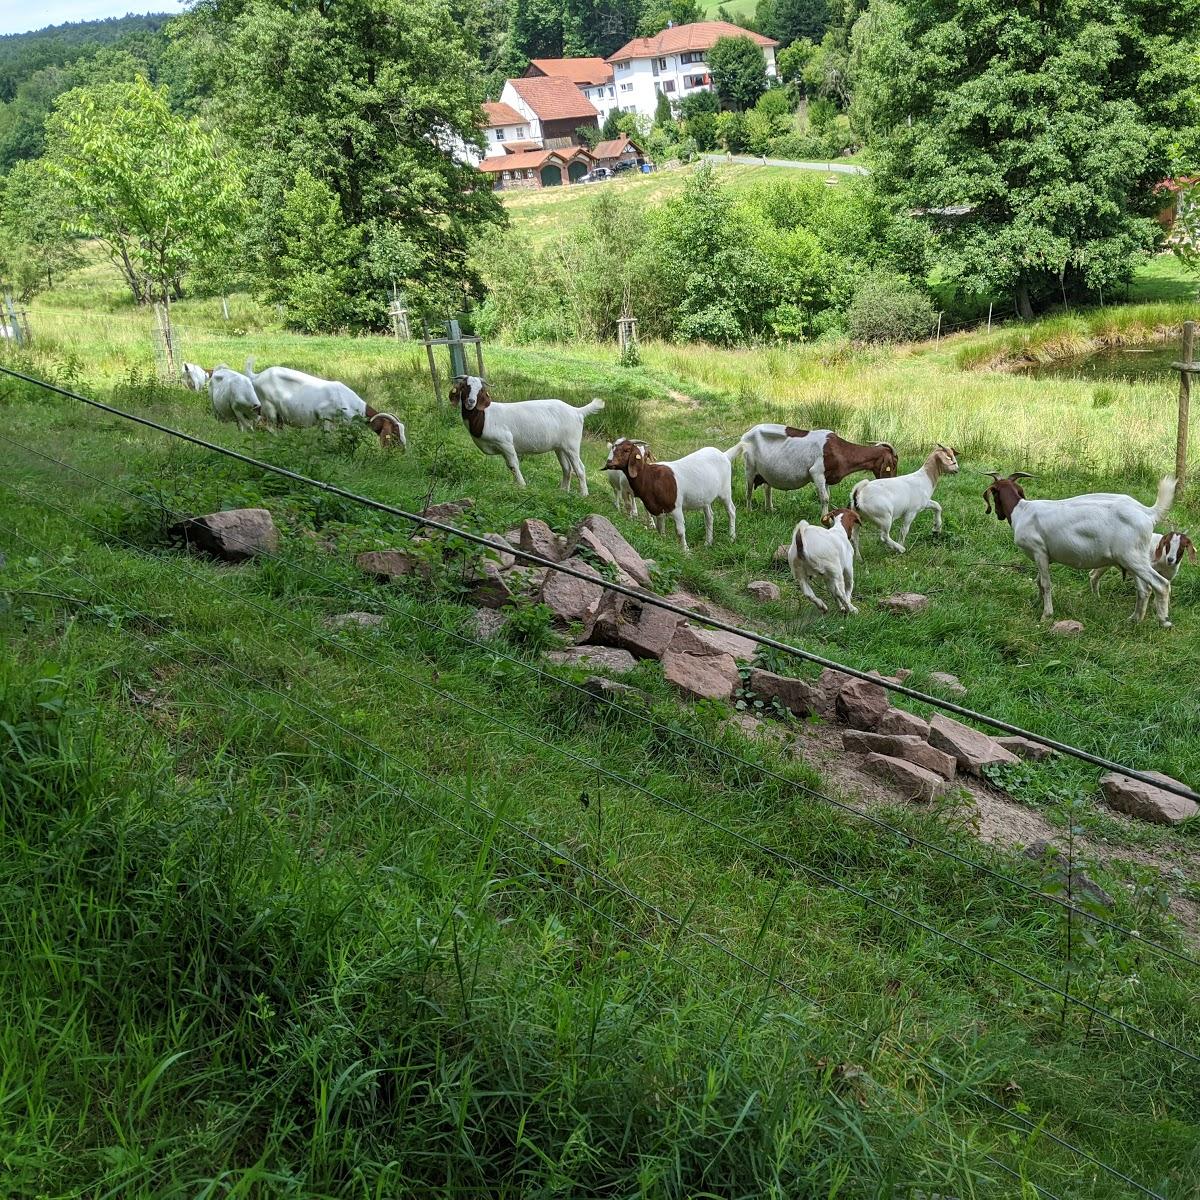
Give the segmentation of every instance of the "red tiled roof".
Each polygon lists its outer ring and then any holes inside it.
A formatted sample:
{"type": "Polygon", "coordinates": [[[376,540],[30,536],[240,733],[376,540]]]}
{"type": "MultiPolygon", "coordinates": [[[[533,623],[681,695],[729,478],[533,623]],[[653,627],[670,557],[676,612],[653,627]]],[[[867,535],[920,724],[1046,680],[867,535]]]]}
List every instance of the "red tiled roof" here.
{"type": "Polygon", "coordinates": [[[656,57],[671,53],[708,50],[722,37],[748,37],[761,46],[779,46],[778,42],[765,36],[724,21],[705,21],[669,28],[654,37],[633,39],[607,59],[612,63],[638,58],[656,57]]]}
{"type": "Polygon", "coordinates": [[[572,147],[559,150],[545,150],[541,149],[518,152],[510,155],[485,157],[478,165],[479,169],[489,173],[530,168],[538,168],[548,160],[553,158],[564,164],[579,156],[591,159],[593,155],[583,147],[572,147]]]}
{"type": "Polygon", "coordinates": [[[598,117],[598,111],[582,94],[572,82],[565,78],[548,76],[509,79],[508,83],[515,89],[521,98],[542,121],[594,118],[598,117]]]}
{"type": "Polygon", "coordinates": [[[518,141],[499,143],[508,154],[537,149],[543,149],[542,143],[536,140],[522,140],[518,141]]]}
{"type": "Polygon", "coordinates": [[[592,152],[597,159],[617,158],[621,156],[627,146],[632,146],[636,151],[641,152],[641,148],[627,134],[623,134],[618,138],[598,143],[592,152]]]}
{"type": "Polygon", "coordinates": [[[577,86],[594,86],[611,82],[613,77],[612,67],[601,57],[575,57],[571,58],[535,58],[530,60],[530,67],[525,77],[549,76],[568,79],[577,86]],[[536,69],[536,74],[529,74],[536,69]]]}
{"type": "Polygon", "coordinates": [[[527,124],[528,120],[513,108],[505,103],[497,102],[485,102],[482,106],[486,119],[486,127],[491,128],[513,125],[527,124]]]}

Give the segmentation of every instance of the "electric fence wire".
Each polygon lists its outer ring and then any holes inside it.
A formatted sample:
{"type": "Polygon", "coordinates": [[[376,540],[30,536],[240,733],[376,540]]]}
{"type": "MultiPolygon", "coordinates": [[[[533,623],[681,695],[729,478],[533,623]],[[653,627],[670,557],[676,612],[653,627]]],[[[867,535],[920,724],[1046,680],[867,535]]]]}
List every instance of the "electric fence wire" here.
{"type": "MultiPolygon", "coordinates": [[[[1150,939],[1142,932],[1128,928],[1007,873],[914,834],[802,782],[791,778],[687,731],[659,720],[651,714],[629,708],[610,697],[596,694],[580,684],[543,669],[525,659],[504,653],[500,648],[384,601],[383,606],[392,614],[473,647],[523,669],[542,680],[572,690],[624,716],[646,723],[658,730],[726,758],[763,776],[787,785],[838,810],[890,834],[908,845],[915,845],[999,881],[1132,940],[1146,948],[1194,968],[1200,966],[1200,961],[1181,951],[1150,939]]],[[[367,593],[273,552],[265,551],[258,557],[279,563],[373,606],[380,606],[380,593],[367,593]]],[[[0,440],[142,503],[148,503],[145,496],[0,433],[0,440]]],[[[163,504],[156,500],[158,508],[182,519],[187,514],[163,504]]],[[[117,535],[85,521],[91,528],[106,537],[117,535]]],[[[37,501],[56,508],[53,502],[41,498],[37,501]]],[[[125,543],[139,551],[135,543],[125,543]]]]}
{"type": "MultiPolygon", "coordinates": [[[[1200,1056],[1080,997],[1012,963],[842,881],[827,872],[760,841],[602,765],[501,718],[453,694],[385,662],[381,667],[394,676],[452,703],[587,770],[610,779],[721,834],[762,853],[766,857],[795,870],[809,874],[824,883],[929,934],[970,953],[1040,989],[1134,1035],[1199,1064],[1200,1056]]],[[[177,561],[169,564],[189,578],[305,630],[305,626],[238,595],[210,578],[187,570],[177,561]]],[[[65,510],[59,510],[72,519],[104,534],[99,527],[65,510]]],[[[350,646],[339,647],[373,664],[375,660],[350,646]]],[[[108,534],[136,551],[134,542],[108,534]]],[[[0,485],[20,495],[20,490],[6,483],[0,485]]],[[[339,644],[324,636],[333,645],[339,644]]]]}

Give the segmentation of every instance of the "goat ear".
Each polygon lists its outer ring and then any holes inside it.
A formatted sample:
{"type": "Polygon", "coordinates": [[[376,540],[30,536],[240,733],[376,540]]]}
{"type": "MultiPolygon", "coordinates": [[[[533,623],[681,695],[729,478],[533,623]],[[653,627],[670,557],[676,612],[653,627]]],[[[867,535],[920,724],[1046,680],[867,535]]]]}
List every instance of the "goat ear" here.
{"type": "Polygon", "coordinates": [[[635,478],[639,475],[642,462],[640,455],[636,452],[628,455],[625,468],[627,476],[631,479],[635,478]]]}
{"type": "Polygon", "coordinates": [[[1197,561],[1197,551],[1195,545],[1186,536],[1182,539],[1186,547],[1186,552],[1189,559],[1193,564],[1197,561]]]}
{"type": "Polygon", "coordinates": [[[490,405],[491,401],[490,394],[485,386],[481,386],[477,396],[476,407],[480,409],[484,409],[490,405]]]}
{"type": "Polygon", "coordinates": [[[985,512],[990,515],[993,511],[991,501],[991,497],[995,492],[996,484],[994,483],[987,488],[983,494],[985,501],[985,512]]]}
{"type": "Polygon", "coordinates": [[[1152,557],[1152,561],[1159,561],[1165,554],[1169,544],[1170,536],[1165,535],[1158,540],[1152,557]]]}

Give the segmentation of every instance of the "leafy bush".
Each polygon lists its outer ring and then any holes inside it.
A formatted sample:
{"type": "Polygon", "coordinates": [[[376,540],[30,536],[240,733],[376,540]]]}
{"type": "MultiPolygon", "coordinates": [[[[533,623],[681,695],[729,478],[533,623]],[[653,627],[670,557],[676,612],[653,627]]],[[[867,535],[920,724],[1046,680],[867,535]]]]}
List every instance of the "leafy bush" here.
{"type": "Polygon", "coordinates": [[[847,328],[854,341],[870,343],[908,341],[930,336],[935,316],[932,302],[912,283],[903,277],[881,273],[867,275],[857,286],[847,312],[847,328]]]}

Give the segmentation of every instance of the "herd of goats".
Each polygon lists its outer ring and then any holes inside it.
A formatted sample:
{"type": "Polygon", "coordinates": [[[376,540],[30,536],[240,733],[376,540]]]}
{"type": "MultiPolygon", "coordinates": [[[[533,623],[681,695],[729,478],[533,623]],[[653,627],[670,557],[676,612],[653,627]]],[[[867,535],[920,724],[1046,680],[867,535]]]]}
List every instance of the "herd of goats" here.
{"type": "MultiPolygon", "coordinates": [[[[772,510],[772,489],[794,490],[813,484],[820,500],[821,523],[798,522],[788,548],[789,565],[802,594],[824,613],[828,605],[813,591],[812,581],[821,580],[843,613],[853,614],[854,569],[862,523],[873,525],[885,547],[902,554],[913,519],[931,509],[936,533],[942,529],[942,507],[932,498],[941,476],[959,472],[956,450],[938,444],[918,470],[898,476],[898,455],[890,443],[856,444],[828,430],[805,430],[778,424],[759,424],[727,451],[707,446],[670,462],[657,462],[644,442],[623,437],[609,444],[604,470],[619,510],[637,519],[639,503],[662,535],[669,516],[686,551],[685,512],[703,510],[706,546],[713,542],[713,506],[719,501],[728,513],[730,541],[736,537],[736,513],[732,497],[732,463],[743,458],[748,510],[757,487],[764,485],[766,508],[772,510]],[[848,507],[830,509],[828,487],[860,471],[871,475],[852,486],[848,507]]],[[[1011,525],[1014,542],[1035,564],[1044,620],[1053,616],[1050,563],[1088,571],[1093,592],[1106,569],[1118,567],[1134,581],[1138,596],[1132,620],[1143,620],[1152,593],[1160,625],[1168,628],[1171,585],[1185,556],[1195,563],[1196,548],[1184,532],[1155,530],[1174,500],[1176,478],[1164,476],[1152,506],[1125,494],[1098,493],[1057,500],[1027,500],[1019,480],[1033,477],[1019,470],[1004,478],[996,471],[984,493],[986,509],[1011,525]]],[[[255,373],[251,358],[242,374],[224,366],[210,370],[184,363],[184,380],[191,389],[208,391],[214,416],[249,431],[257,425],[329,428],[341,422],[365,421],[384,447],[407,446],[404,424],[391,414],[374,410],[346,385],[280,366],[255,373]]],[[[589,493],[580,451],[586,417],[605,406],[600,398],[578,408],[556,399],[494,403],[483,378],[459,375],[449,395],[480,451],[503,458],[518,486],[525,486],[519,459],[548,452],[557,455],[566,492],[575,478],[584,497],[589,493]]]]}

